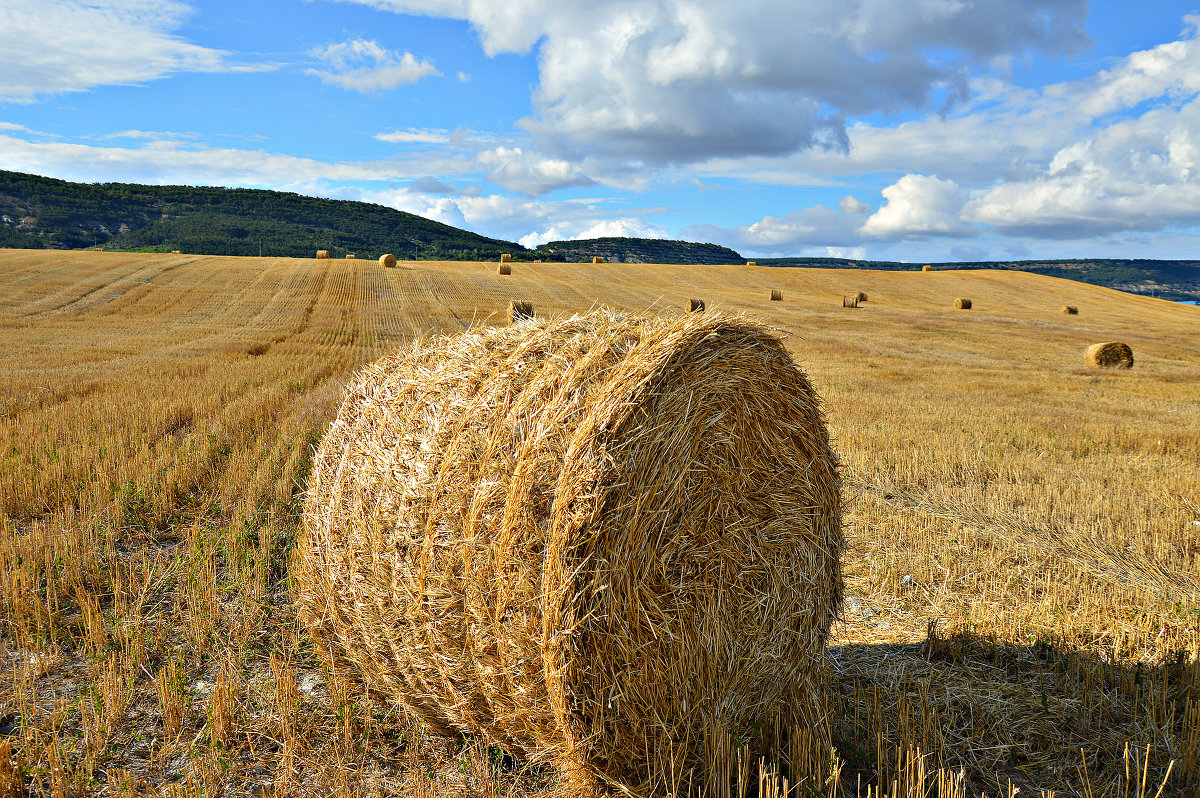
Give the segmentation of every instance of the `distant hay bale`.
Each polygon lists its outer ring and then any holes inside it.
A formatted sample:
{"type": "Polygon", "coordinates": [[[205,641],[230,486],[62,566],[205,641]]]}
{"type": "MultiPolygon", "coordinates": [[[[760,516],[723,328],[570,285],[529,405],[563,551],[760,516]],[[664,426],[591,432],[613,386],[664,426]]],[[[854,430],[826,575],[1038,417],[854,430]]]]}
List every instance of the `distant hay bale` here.
{"type": "Polygon", "coordinates": [[[1085,359],[1088,366],[1094,368],[1122,368],[1127,369],[1132,368],[1134,361],[1132,350],[1130,346],[1123,342],[1107,342],[1090,345],[1085,352],[1085,359]]]}
{"type": "Polygon", "coordinates": [[[500,263],[507,263],[511,262],[511,254],[507,253],[502,253],[500,256],[500,263]]]}
{"type": "Polygon", "coordinates": [[[929,264],[925,264],[922,268],[923,273],[924,272],[928,272],[932,271],[932,266],[929,264]]]}
{"type": "Polygon", "coordinates": [[[781,707],[795,714],[813,703],[827,635],[841,599],[839,469],[813,388],[774,332],[748,319],[717,314],[640,319],[602,311],[558,321],[537,321],[420,341],[361,370],[314,457],[293,573],[297,612],[325,659],[445,735],[470,735],[522,758],[559,767],[566,795],[611,788],[622,794],[664,794],[669,773],[715,773],[709,752],[752,741],[781,707]]]}
{"type": "Polygon", "coordinates": [[[593,256],[591,263],[596,264],[605,263],[606,259],[600,256],[593,256]]]}
{"type": "Polygon", "coordinates": [[[1060,312],[1070,315],[1078,315],[1078,308],[1075,306],[1069,305],[1065,305],[1060,308],[1060,312]]]}
{"type": "Polygon", "coordinates": [[[320,259],[328,259],[330,256],[328,250],[317,250],[315,258],[320,259]]]}
{"type": "Polygon", "coordinates": [[[868,298],[866,293],[859,291],[854,294],[857,302],[861,303],[866,302],[868,298]]]}
{"type": "Polygon", "coordinates": [[[356,259],[356,255],[354,254],[346,254],[345,257],[346,260],[351,260],[356,259]]]}
{"type": "Polygon", "coordinates": [[[747,261],[746,264],[748,266],[755,266],[757,265],[756,261],[747,261]]]}
{"type": "Polygon", "coordinates": [[[500,275],[511,275],[511,265],[507,262],[502,261],[498,267],[497,273],[500,275]]]}
{"type": "Polygon", "coordinates": [[[510,302],[509,315],[509,320],[511,324],[522,320],[534,318],[534,308],[532,302],[524,301],[514,301],[510,302]]]}
{"type": "Polygon", "coordinates": [[[93,250],[98,252],[103,251],[103,248],[101,247],[94,247],[93,250]]]}
{"type": "Polygon", "coordinates": [[[972,309],[972,301],[969,299],[960,297],[955,299],[954,306],[957,309],[972,309]]]}
{"type": "Polygon", "coordinates": [[[856,308],[859,306],[858,299],[856,295],[850,296],[843,296],[843,308],[856,308]]]}
{"type": "Polygon", "coordinates": [[[783,294],[781,290],[777,289],[772,289],[770,296],[771,301],[783,301],[783,294]]]}
{"type": "Polygon", "coordinates": [[[382,267],[393,268],[397,265],[397,257],[393,254],[384,254],[379,259],[379,263],[382,267]]]}
{"type": "Polygon", "coordinates": [[[181,251],[179,250],[173,250],[172,249],[171,254],[181,254],[181,251]]]}
{"type": "Polygon", "coordinates": [[[689,312],[693,313],[705,311],[705,304],[704,300],[698,299],[689,299],[689,312]]]}

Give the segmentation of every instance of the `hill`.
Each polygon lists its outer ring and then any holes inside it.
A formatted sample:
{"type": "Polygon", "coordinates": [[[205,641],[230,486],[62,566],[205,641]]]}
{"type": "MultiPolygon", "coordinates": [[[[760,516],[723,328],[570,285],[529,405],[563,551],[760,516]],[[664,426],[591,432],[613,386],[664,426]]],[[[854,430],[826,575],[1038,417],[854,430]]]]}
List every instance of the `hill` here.
{"type": "Polygon", "coordinates": [[[194,254],[310,257],[316,249],[328,249],[334,258],[351,253],[372,258],[389,251],[403,259],[477,260],[498,258],[501,253],[527,254],[528,250],[516,243],[481,236],[409,213],[371,203],[316,198],[280,191],[113,183],[85,184],[0,170],[0,247],[66,249],[101,246],[114,250],[166,251],[179,250],[194,254]]]}
{"type": "Polygon", "coordinates": [[[541,259],[554,262],[586,262],[597,256],[604,258],[607,262],[718,265],[726,265],[744,262],[744,258],[732,249],[720,245],[673,240],[619,237],[605,237],[593,239],[548,242],[535,248],[535,255],[541,259]]]}

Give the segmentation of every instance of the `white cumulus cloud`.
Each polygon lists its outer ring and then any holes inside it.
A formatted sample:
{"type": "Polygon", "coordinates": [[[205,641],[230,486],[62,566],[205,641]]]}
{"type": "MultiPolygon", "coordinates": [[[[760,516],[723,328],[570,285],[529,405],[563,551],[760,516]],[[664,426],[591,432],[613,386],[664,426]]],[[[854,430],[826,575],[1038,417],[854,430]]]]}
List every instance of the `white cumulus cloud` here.
{"type": "Polygon", "coordinates": [[[977,232],[959,217],[968,196],[955,182],[925,175],[909,174],[881,191],[886,203],[864,222],[861,230],[865,235],[879,239],[910,239],[931,236],[961,237],[973,235],[977,232]]]}
{"type": "Polygon", "coordinates": [[[400,53],[386,49],[374,40],[356,39],[315,48],[310,54],[328,65],[326,69],[307,69],[307,73],[318,77],[325,83],[364,93],[393,89],[401,85],[413,83],[425,77],[440,74],[433,64],[426,60],[420,60],[410,52],[400,53]]]}

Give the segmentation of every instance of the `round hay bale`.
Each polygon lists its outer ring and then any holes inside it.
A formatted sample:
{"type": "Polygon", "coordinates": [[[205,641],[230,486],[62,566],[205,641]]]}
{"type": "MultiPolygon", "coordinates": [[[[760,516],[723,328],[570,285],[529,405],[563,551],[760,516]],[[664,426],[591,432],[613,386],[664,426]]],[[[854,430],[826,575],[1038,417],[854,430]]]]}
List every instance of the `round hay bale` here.
{"type": "Polygon", "coordinates": [[[704,300],[694,298],[689,300],[689,312],[693,313],[705,311],[705,304],[704,300]]]}
{"type": "Polygon", "coordinates": [[[858,308],[858,301],[857,296],[843,296],[843,308],[858,308]]]}
{"type": "Polygon", "coordinates": [[[181,250],[173,250],[172,249],[171,254],[181,254],[181,250]]]}
{"type": "Polygon", "coordinates": [[[755,266],[757,265],[756,261],[747,261],[746,264],[748,266],[755,266]]]}
{"type": "Polygon", "coordinates": [[[385,254],[379,257],[379,262],[382,267],[393,268],[397,266],[397,257],[393,254],[385,254]]]}
{"type": "Polygon", "coordinates": [[[603,310],[555,322],[536,321],[417,342],[359,372],[314,458],[293,574],[298,613],[324,656],[444,734],[471,734],[520,757],[557,764],[572,794],[609,786],[641,794],[662,790],[669,773],[706,772],[706,752],[752,739],[779,708],[811,706],[825,642],[842,593],[839,470],[814,390],[774,332],[756,322],[715,314],[639,320],[603,310]]]}
{"type": "Polygon", "coordinates": [[[867,295],[861,291],[857,291],[854,295],[858,303],[862,303],[867,301],[867,295]]]}
{"type": "Polygon", "coordinates": [[[954,306],[957,309],[972,309],[972,301],[969,299],[960,297],[955,299],[954,306]]]}
{"type": "Polygon", "coordinates": [[[781,290],[777,289],[772,289],[770,297],[771,301],[783,301],[783,294],[781,290]]]}
{"type": "Polygon", "coordinates": [[[349,260],[356,259],[356,255],[354,254],[345,254],[345,259],[349,260]]]}
{"type": "Polygon", "coordinates": [[[924,272],[928,272],[932,271],[932,266],[929,264],[925,264],[922,268],[923,273],[924,272]]]}
{"type": "Polygon", "coordinates": [[[509,319],[510,323],[515,323],[522,320],[534,318],[534,308],[532,302],[515,300],[510,303],[509,314],[509,319]]]}
{"type": "Polygon", "coordinates": [[[512,272],[510,263],[506,262],[501,262],[496,272],[500,275],[511,275],[512,272]]]}
{"type": "Polygon", "coordinates": [[[511,254],[507,253],[502,253],[500,256],[500,263],[507,263],[511,262],[511,254]]]}
{"type": "Polygon", "coordinates": [[[1065,305],[1060,308],[1060,310],[1062,313],[1070,315],[1078,315],[1078,307],[1069,305],[1065,305]]]}
{"type": "Polygon", "coordinates": [[[606,259],[601,256],[593,256],[591,262],[594,264],[598,264],[605,263],[606,259]]]}
{"type": "Polygon", "coordinates": [[[1132,350],[1130,346],[1123,342],[1107,342],[1090,345],[1085,352],[1085,359],[1088,366],[1094,368],[1120,368],[1127,369],[1132,368],[1134,361],[1132,350]]]}
{"type": "Polygon", "coordinates": [[[316,259],[329,259],[330,255],[328,250],[316,250],[316,259]]]}

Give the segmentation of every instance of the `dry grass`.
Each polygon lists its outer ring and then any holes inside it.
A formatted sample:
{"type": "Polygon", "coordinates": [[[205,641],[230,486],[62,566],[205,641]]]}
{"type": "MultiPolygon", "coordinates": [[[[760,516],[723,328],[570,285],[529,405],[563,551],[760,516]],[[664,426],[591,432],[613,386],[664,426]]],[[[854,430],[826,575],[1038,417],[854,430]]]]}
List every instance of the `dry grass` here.
{"type": "MultiPolygon", "coordinates": [[[[1023,795],[1154,795],[1174,759],[1162,796],[1192,798],[1200,787],[1200,421],[1193,396],[1200,373],[1199,309],[1040,276],[991,271],[857,272],[873,312],[847,315],[835,306],[845,272],[746,267],[526,264],[510,286],[551,318],[605,304],[636,312],[689,288],[788,332],[787,346],[817,387],[844,470],[847,602],[832,635],[826,697],[840,771],[814,737],[788,736],[792,770],[746,761],[736,769],[745,784],[764,772],[764,796],[801,772],[817,774],[804,790],[851,794],[877,784],[881,795],[1009,795],[1010,781],[1023,795]],[[1137,369],[1089,371],[1078,358],[1091,342],[1120,340],[1137,350],[1137,369]],[[986,308],[958,315],[944,297],[986,295],[986,308]],[[1055,311],[1064,301],[1089,311],[1071,319],[1055,311]],[[790,293],[786,304],[768,300],[772,287],[790,293]]],[[[424,333],[455,332],[486,318],[501,319],[513,293],[489,279],[488,264],[423,263],[421,270],[358,269],[346,261],[0,250],[0,656],[0,792],[19,778],[34,795],[259,795],[550,796],[562,793],[555,773],[513,762],[476,740],[446,741],[322,667],[288,599],[288,561],[311,457],[353,371],[424,333]]]]}

